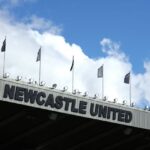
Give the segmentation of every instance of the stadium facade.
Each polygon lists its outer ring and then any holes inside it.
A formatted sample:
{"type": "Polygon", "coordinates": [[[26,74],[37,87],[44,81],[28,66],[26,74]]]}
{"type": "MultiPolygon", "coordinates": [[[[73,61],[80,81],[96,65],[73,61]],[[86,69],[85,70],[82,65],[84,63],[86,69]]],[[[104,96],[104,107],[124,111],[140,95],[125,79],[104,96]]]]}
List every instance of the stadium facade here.
{"type": "Polygon", "coordinates": [[[38,150],[59,149],[69,150],[86,149],[106,149],[104,150],[113,149],[150,149],[150,113],[148,110],[144,110],[132,107],[125,104],[119,104],[114,102],[110,102],[105,99],[99,99],[96,97],[87,97],[89,96],[75,93],[70,93],[64,90],[58,90],[53,87],[46,87],[31,83],[1,77],[0,80],[0,130],[1,135],[0,140],[0,149],[34,149],[38,150]]]}

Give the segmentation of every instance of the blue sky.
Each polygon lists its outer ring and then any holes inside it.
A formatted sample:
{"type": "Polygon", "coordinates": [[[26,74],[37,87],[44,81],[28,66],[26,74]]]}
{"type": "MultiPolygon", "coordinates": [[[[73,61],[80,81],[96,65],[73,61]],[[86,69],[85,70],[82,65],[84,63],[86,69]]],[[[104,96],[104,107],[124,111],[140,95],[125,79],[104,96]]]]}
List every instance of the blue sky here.
{"type": "MultiPolygon", "coordinates": [[[[105,55],[100,50],[100,46],[99,42],[103,37],[109,38],[121,44],[121,48],[128,56],[133,65],[134,72],[144,72],[143,64],[143,60],[150,60],[150,43],[149,45],[150,37],[150,29],[149,31],[150,23],[150,11],[149,7],[150,5],[150,1],[146,0],[127,0],[123,1],[117,0],[64,0],[28,0],[26,1],[18,2],[18,4],[8,7],[9,11],[19,20],[26,17],[33,15],[44,18],[51,21],[55,24],[63,28],[62,34],[68,42],[73,43],[79,44],[87,55],[90,57],[95,58],[105,55]]],[[[5,4],[6,6],[6,1],[1,3],[1,7],[5,4]]]]}
{"type": "MultiPolygon", "coordinates": [[[[150,30],[150,8],[149,10],[150,1],[146,0],[85,0],[0,0],[0,42],[2,43],[5,36],[7,35],[7,43],[6,70],[11,73],[14,78],[18,73],[26,78],[33,77],[36,81],[38,78],[38,67],[35,58],[39,47],[42,46],[43,53],[42,78],[48,84],[55,82],[59,84],[59,88],[67,84],[71,90],[71,74],[69,70],[73,54],[75,57],[75,80],[75,88],[84,91],[90,91],[92,94],[97,93],[101,96],[101,80],[97,78],[97,68],[104,64],[104,70],[105,80],[104,84],[105,90],[105,95],[111,99],[118,98],[120,103],[123,99],[129,100],[129,86],[123,83],[124,75],[130,71],[131,71],[132,81],[132,99],[142,107],[145,105],[150,105],[150,94],[149,90],[150,82],[150,30]]],[[[0,61],[0,68],[2,68],[3,63],[0,61]]],[[[0,53],[0,60],[4,59],[0,53]]]]}

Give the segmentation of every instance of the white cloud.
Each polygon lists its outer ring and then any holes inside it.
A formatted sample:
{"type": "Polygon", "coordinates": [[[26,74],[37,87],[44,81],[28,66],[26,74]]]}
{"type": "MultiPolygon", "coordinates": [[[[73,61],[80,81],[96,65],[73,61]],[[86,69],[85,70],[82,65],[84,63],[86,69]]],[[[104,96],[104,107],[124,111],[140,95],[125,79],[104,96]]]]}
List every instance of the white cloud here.
{"type": "Polygon", "coordinates": [[[26,26],[29,26],[27,27],[34,29],[32,30],[37,30],[42,32],[44,31],[49,32],[53,34],[60,34],[62,30],[62,29],[59,25],[59,27],[55,25],[54,25],[52,21],[49,21],[43,18],[40,18],[34,15],[33,15],[29,18],[23,19],[24,22],[26,26]]]}
{"type": "MultiPolygon", "coordinates": [[[[71,92],[71,72],[69,71],[71,64],[73,54],[75,57],[75,88],[83,92],[88,91],[90,95],[94,95],[94,93],[101,93],[101,78],[97,78],[97,69],[104,63],[104,83],[105,95],[108,96],[109,100],[113,100],[113,98],[118,98],[120,103],[125,99],[129,99],[129,85],[123,83],[124,76],[131,70],[132,74],[132,96],[133,100],[139,103],[144,100],[150,103],[149,85],[150,87],[150,62],[144,62],[145,74],[137,74],[137,75],[132,72],[132,65],[127,57],[120,48],[120,44],[116,43],[111,40],[106,38],[102,39],[100,43],[102,47],[102,51],[106,53],[106,57],[100,57],[96,60],[88,57],[83,51],[80,46],[74,43],[68,43],[63,36],[57,34],[53,34],[56,32],[49,32],[52,24],[47,23],[45,28],[44,26],[44,32],[39,32],[39,28],[41,30],[46,21],[43,18],[33,17],[33,22],[29,23],[23,23],[15,22],[7,13],[7,18],[5,13],[0,13],[0,44],[4,39],[5,35],[7,35],[6,67],[6,72],[9,72],[13,78],[18,75],[22,75],[25,78],[33,77],[36,80],[38,80],[38,64],[36,61],[37,53],[40,46],[42,46],[42,80],[46,81],[48,87],[54,83],[57,83],[60,90],[63,86],[68,85],[71,92]],[[35,26],[35,22],[40,22],[40,26],[35,26]]],[[[3,57],[3,53],[0,53],[0,73],[2,74],[3,57]]],[[[54,27],[52,25],[52,30],[54,27]]]]}
{"type": "Polygon", "coordinates": [[[128,61],[127,56],[122,52],[120,48],[120,44],[112,41],[110,39],[106,38],[105,38],[101,41],[100,42],[100,43],[102,47],[102,52],[103,52],[110,56],[117,57],[119,59],[123,59],[124,61],[128,61]]]}

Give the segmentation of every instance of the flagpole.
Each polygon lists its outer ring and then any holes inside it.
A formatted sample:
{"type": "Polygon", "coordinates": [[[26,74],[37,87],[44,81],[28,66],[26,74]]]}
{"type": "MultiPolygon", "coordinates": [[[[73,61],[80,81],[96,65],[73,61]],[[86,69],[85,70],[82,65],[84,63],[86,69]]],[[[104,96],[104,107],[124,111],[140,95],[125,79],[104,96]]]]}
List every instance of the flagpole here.
{"type": "Polygon", "coordinates": [[[4,78],[5,70],[5,53],[4,51],[3,63],[3,76],[4,78]]]}
{"type": "Polygon", "coordinates": [[[39,62],[39,84],[40,86],[41,78],[41,46],[38,52],[36,62],[40,61],[39,62]]]}
{"type": "Polygon", "coordinates": [[[4,51],[3,60],[3,76],[4,78],[5,70],[5,57],[6,45],[6,35],[5,38],[3,42],[3,44],[1,50],[3,53],[4,51]]]}
{"type": "Polygon", "coordinates": [[[131,107],[131,72],[130,74],[130,82],[129,93],[130,105],[131,107]]]}
{"type": "Polygon", "coordinates": [[[72,62],[71,66],[70,71],[72,71],[72,94],[74,90],[74,55],[72,58],[72,62]]]}
{"type": "Polygon", "coordinates": [[[102,74],[103,72],[102,77],[102,100],[104,97],[104,63],[102,66],[102,74]]]}
{"type": "Polygon", "coordinates": [[[102,100],[104,97],[104,75],[102,78],[102,100]]]}
{"type": "Polygon", "coordinates": [[[72,94],[74,90],[74,67],[73,65],[72,76],[72,94]]]}
{"type": "Polygon", "coordinates": [[[41,78],[41,60],[40,58],[39,65],[39,84],[40,86],[41,78]]]}

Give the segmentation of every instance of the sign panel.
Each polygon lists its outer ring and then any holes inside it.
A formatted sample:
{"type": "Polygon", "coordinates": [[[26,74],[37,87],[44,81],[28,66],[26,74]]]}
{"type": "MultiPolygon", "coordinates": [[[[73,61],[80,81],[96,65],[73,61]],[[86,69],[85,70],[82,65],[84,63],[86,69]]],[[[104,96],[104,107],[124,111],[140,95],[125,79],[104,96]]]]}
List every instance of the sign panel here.
{"type": "MultiPolygon", "coordinates": [[[[0,79],[0,100],[29,106],[58,112],[84,117],[94,119],[106,121],[114,123],[123,124],[125,125],[149,129],[150,128],[148,123],[143,125],[142,123],[138,123],[137,120],[139,119],[137,114],[136,113],[138,110],[141,114],[141,116],[146,115],[147,113],[147,112],[131,108],[130,107],[103,101],[97,100],[92,99],[63,92],[62,91],[49,89],[45,87],[42,87],[25,83],[21,82],[17,82],[12,80],[2,79],[0,79]]],[[[149,119],[150,117],[150,113],[147,114],[149,114],[149,119]]]]}

